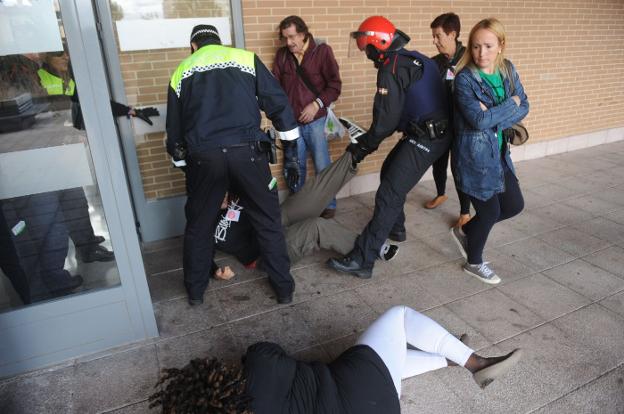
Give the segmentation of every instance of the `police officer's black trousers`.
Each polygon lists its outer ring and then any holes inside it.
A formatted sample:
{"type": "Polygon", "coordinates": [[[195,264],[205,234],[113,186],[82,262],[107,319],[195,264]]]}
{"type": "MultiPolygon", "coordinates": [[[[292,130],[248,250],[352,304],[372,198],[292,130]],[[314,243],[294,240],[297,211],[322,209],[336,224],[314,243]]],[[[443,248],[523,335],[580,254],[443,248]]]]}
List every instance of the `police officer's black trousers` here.
{"type": "Polygon", "coordinates": [[[187,160],[187,202],[185,208],[187,223],[185,228],[183,261],[185,286],[191,299],[201,298],[208,284],[214,251],[214,232],[219,210],[226,191],[231,191],[240,197],[242,205],[247,206],[245,213],[256,233],[261,252],[261,256],[271,284],[279,297],[286,296],[294,291],[294,281],[289,271],[290,267],[281,223],[277,187],[270,190],[268,186],[272,178],[265,153],[258,152],[255,143],[214,149],[200,154],[192,154],[187,160]]]}
{"type": "Polygon", "coordinates": [[[0,257],[0,268],[11,281],[24,304],[30,304],[52,296],[68,288],[73,282],[71,275],[63,268],[68,251],[69,237],[60,205],[60,191],[53,191],[8,199],[0,201],[0,246],[2,253],[0,257]],[[20,220],[26,225],[21,233],[14,234],[11,230],[20,220]]]}
{"type": "Polygon", "coordinates": [[[59,199],[62,211],[65,218],[65,224],[69,233],[70,237],[77,248],[94,243],[95,235],[90,219],[88,202],[83,187],[78,187],[59,191],[59,199]]]}
{"type": "Polygon", "coordinates": [[[403,209],[407,194],[418,182],[434,161],[438,159],[443,152],[447,150],[450,144],[450,139],[446,137],[436,140],[407,138],[400,141],[392,150],[384,162],[380,175],[380,185],[376,193],[373,217],[357,239],[353,250],[349,255],[364,268],[372,268],[380,248],[397,222],[404,219],[403,209]]]}

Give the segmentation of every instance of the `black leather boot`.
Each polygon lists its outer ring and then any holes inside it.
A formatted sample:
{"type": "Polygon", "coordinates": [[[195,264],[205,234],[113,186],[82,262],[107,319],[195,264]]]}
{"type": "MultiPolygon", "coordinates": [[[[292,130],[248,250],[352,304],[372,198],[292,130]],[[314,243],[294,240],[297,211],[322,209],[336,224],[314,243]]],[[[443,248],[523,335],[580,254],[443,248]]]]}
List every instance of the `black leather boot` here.
{"type": "Polygon", "coordinates": [[[337,271],[344,273],[348,273],[354,275],[359,278],[368,279],[372,277],[372,267],[368,268],[365,268],[355,260],[348,256],[341,258],[331,258],[327,261],[327,265],[331,268],[337,271]]]}

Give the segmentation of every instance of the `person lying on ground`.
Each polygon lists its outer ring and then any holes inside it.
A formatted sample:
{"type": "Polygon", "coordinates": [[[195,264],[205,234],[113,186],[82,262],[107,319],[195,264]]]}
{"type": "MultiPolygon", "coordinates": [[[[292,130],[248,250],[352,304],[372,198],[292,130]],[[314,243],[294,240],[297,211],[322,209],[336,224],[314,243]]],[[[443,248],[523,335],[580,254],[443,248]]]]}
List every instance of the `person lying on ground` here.
{"type": "Polygon", "coordinates": [[[449,366],[459,366],[467,369],[482,389],[506,373],[522,358],[523,350],[517,349],[506,355],[489,357],[479,355],[432,319],[406,306],[394,306],[385,312],[364,331],[355,344],[330,363],[300,361],[290,356],[277,343],[259,342],[250,346],[242,359],[243,366],[229,366],[215,359],[195,359],[181,369],[166,369],[157,386],[161,389],[150,397],[150,407],[162,406],[163,413],[250,413],[260,414],[291,413],[332,413],[385,414],[400,413],[401,380],[449,366]]]}

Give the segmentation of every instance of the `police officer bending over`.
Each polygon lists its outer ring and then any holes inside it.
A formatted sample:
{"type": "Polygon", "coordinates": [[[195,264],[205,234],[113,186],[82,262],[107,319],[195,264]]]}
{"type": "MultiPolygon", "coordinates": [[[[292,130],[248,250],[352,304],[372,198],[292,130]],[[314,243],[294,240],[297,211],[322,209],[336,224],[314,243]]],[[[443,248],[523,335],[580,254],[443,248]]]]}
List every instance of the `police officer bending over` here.
{"type": "Polygon", "coordinates": [[[297,124],[285,94],[270,72],[254,53],[239,49],[222,46],[216,27],[209,25],[194,26],[191,36],[192,55],[182,61],[172,76],[168,93],[167,122],[167,152],[177,161],[185,158],[186,170],[187,201],[185,207],[186,221],[183,262],[185,286],[191,306],[201,304],[209,279],[213,254],[215,219],[227,189],[235,191],[247,207],[248,217],[257,235],[263,261],[279,303],[291,303],[295,284],[289,271],[290,265],[282,230],[277,189],[269,168],[266,154],[259,143],[269,139],[260,129],[262,109],[278,131],[284,148],[287,180],[297,182],[296,140],[299,136],[297,124]]]}
{"type": "Polygon", "coordinates": [[[347,147],[357,163],[377,149],[381,141],[396,131],[403,132],[404,136],[388,155],[383,164],[380,175],[380,185],[377,191],[373,217],[356,240],[353,250],[346,256],[340,259],[329,259],[328,265],[338,271],[350,273],[362,278],[370,278],[377,253],[387,237],[397,242],[406,240],[404,205],[407,193],[416,185],[426,171],[450,146],[447,97],[437,66],[431,59],[418,52],[405,50],[409,37],[396,28],[389,20],[380,16],[372,16],[363,21],[357,32],[350,33],[360,52],[365,50],[367,58],[373,61],[377,70],[377,90],[374,100],[372,124],[368,132],[347,147]]]}

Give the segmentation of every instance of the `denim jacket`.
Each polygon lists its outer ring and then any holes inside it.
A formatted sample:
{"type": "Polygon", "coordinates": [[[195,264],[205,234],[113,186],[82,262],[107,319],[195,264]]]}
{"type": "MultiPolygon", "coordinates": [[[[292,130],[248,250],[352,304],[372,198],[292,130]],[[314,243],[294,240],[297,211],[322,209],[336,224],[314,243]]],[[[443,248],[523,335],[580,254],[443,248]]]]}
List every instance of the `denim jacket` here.
{"type": "MultiPolygon", "coordinates": [[[[512,94],[510,80],[505,76],[503,80],[506,99],[496,106],[494,99],[494,93],[490,85],[483,81],[475,67],[466,67],[456,76],[454,86],[455,112],[454,122],[455,130],[455,139],[453,145],[453,159],[455,163],[457,184],[460,190],[469,195],[484,201],[499,193],[504,192],[504,169],[500,154],[497,133],[520,121],[528,114],[529,104],[523,87],[513,64],[508,61],[511,72],[511,76],[514,81],[514,90],[512,94]],[[521,101],[519,106],[511,99],[511,95],[517,95],[521,101]],[[480,106],[480,101],[489,109],[483,111],[480,106]]],[[[504,144],[504,160],[510,170],[515,174],[508,145],[504,144]]]]}

